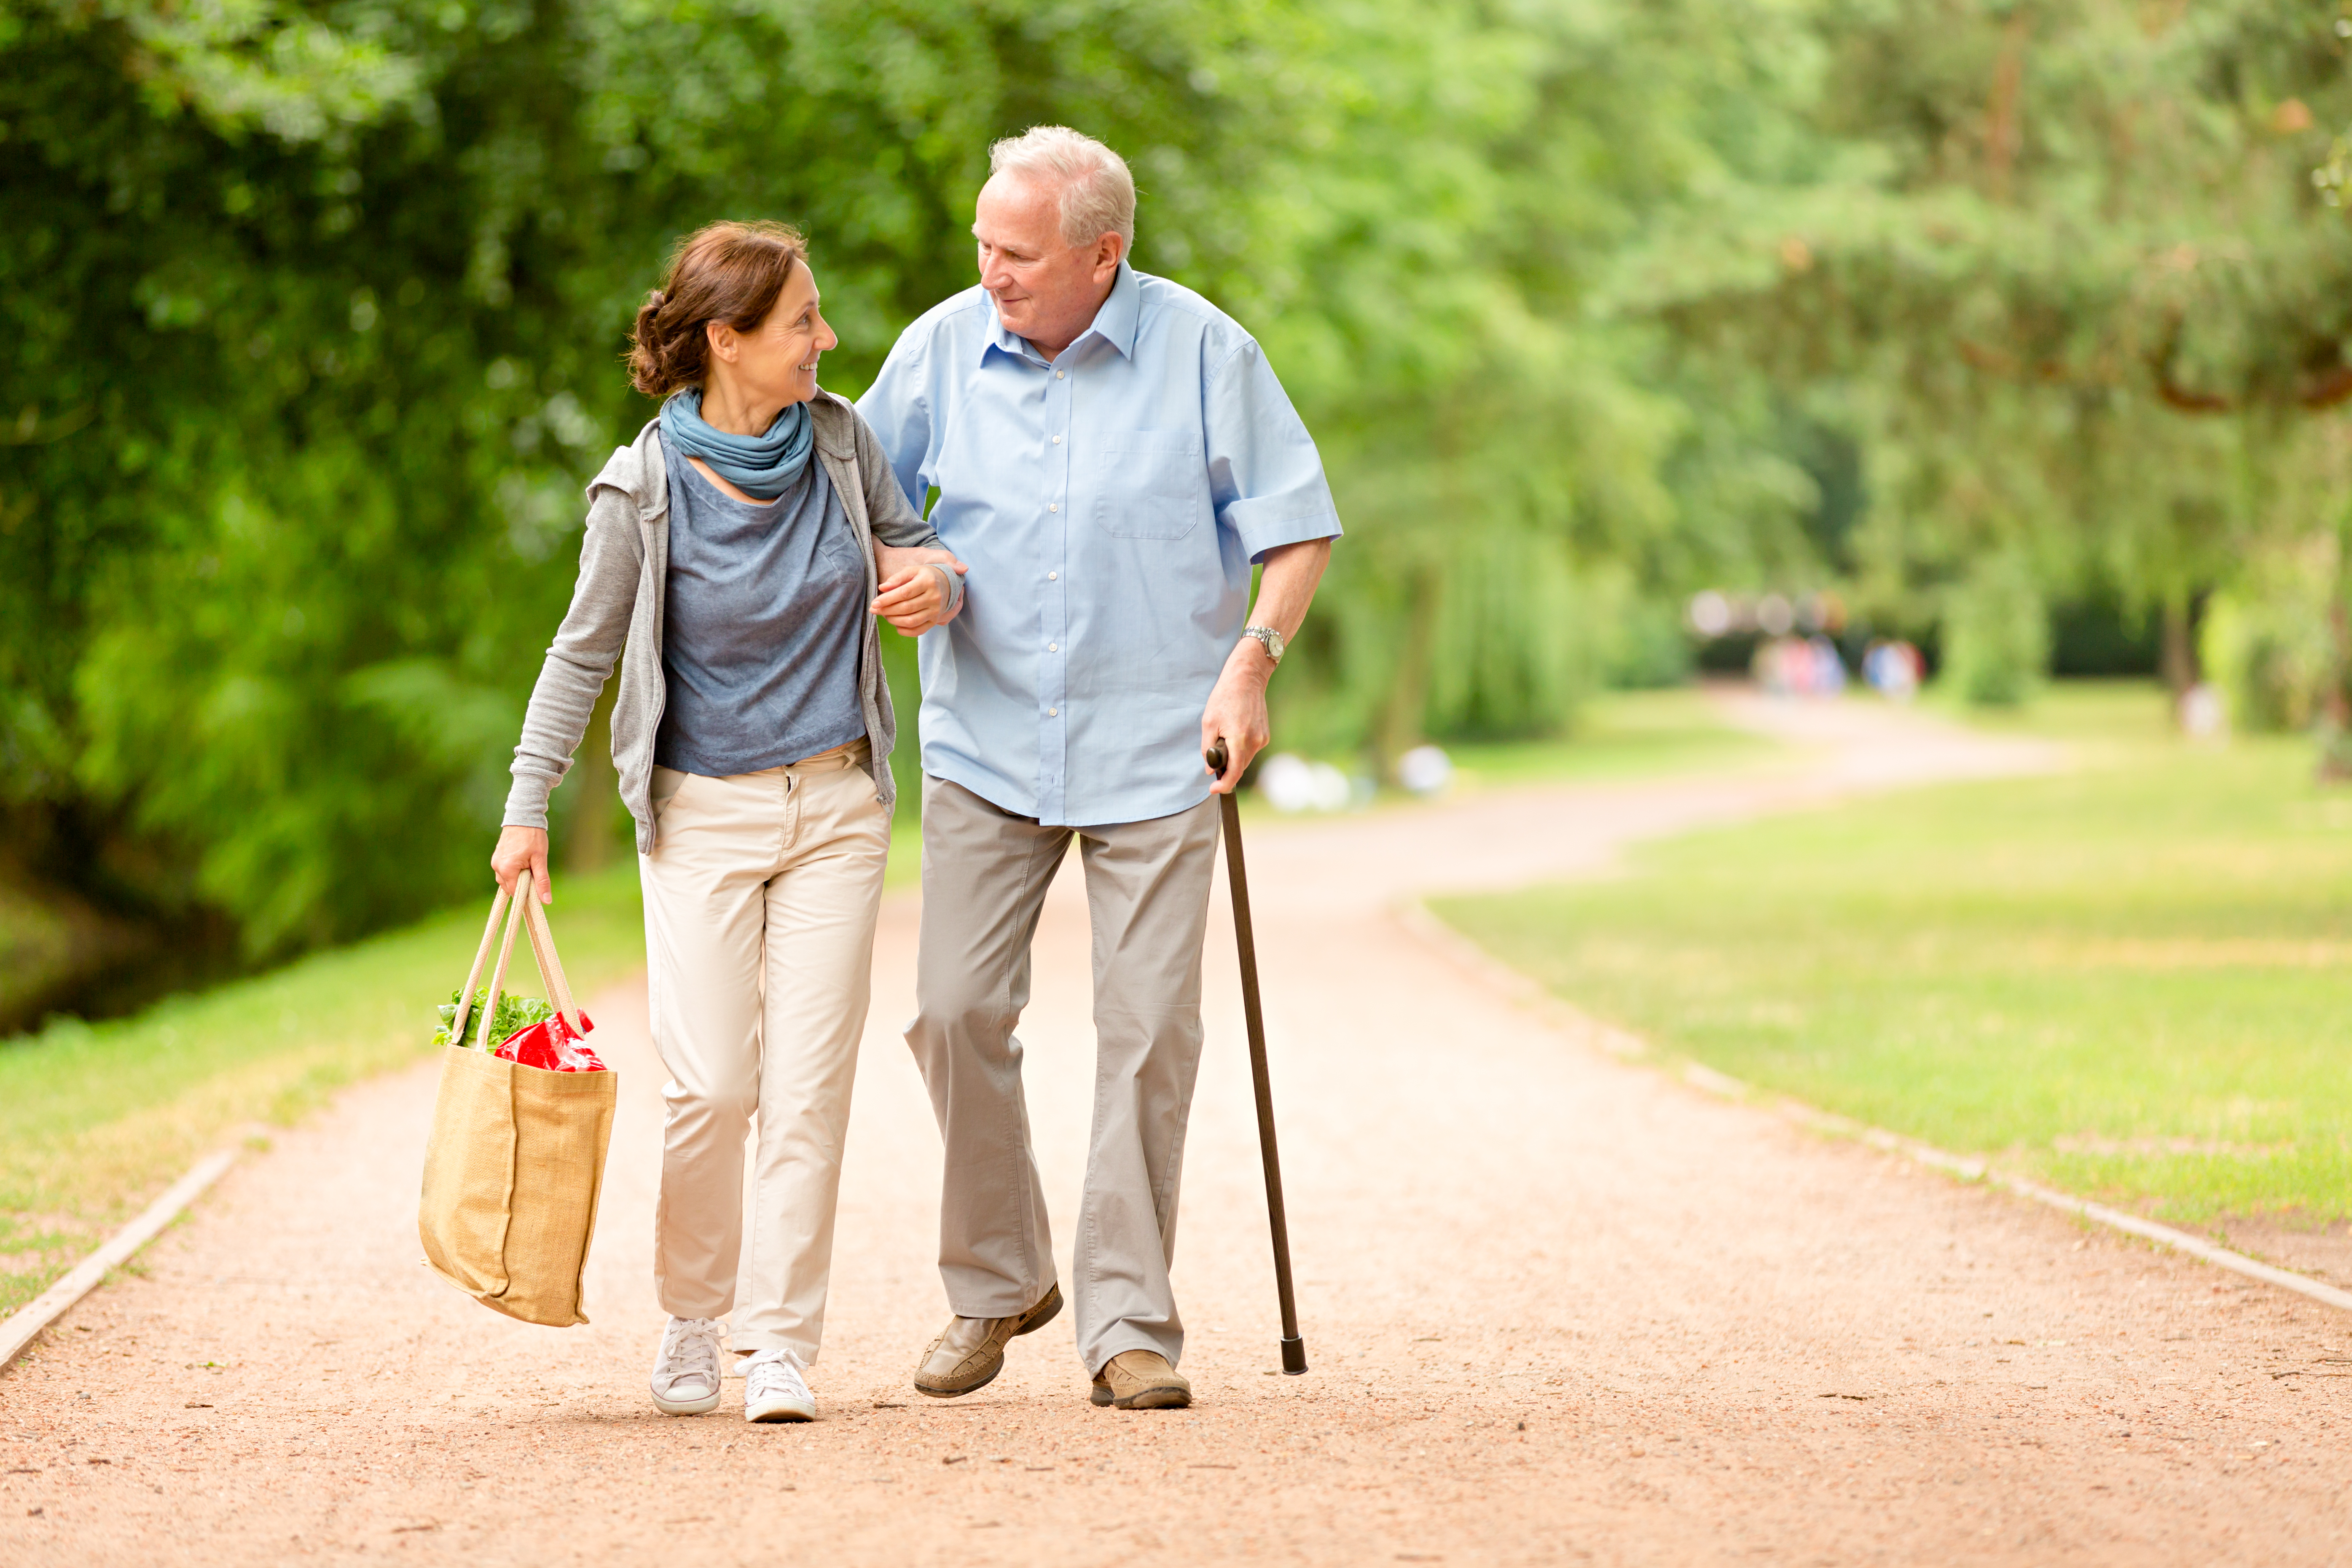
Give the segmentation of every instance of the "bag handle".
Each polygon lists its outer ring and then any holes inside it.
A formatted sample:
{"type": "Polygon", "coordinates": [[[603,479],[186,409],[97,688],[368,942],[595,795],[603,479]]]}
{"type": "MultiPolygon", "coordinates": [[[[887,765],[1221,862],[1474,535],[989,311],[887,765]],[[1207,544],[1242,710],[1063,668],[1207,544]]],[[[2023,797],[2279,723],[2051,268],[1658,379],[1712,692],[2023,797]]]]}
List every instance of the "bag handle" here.
{"type": "Polygon", "coordinates": [[[557,1010],[575,1035],[585,1036],[585,1017],[574,1003],[542,905],[537,900],[529,900],[525,908],[526,925],[531,942],[534,960],[557,1010]]]}
{"type": "Polygon", "coordinates": [[[464,984],[458,994],[456,1011],[449,1031],[452,1042],[462,1045],[472,1005],[471,999],[499,930],[501,918],[507,911],[509,894],[501,887],[494,896],[488,921],[464,984]]]}
{"type": "Polygon", "coordinates": [[[475,1047],[487,1055],[495,1048],[488,1037],[510,958],[518,926],[523,923],[524,910],[532,905],[532,873],[526,868],[518,875],[495,966],[493,970],[479,1022],[475,1047]]]}
{"type": "Polygon", "coordinates": [[[474,1048],[489,1053],[495,1047],[487,1038],[504,984],[518,927],[527,931],[533,958],[556,1009],[575,1036],[585,1037],[587,1021],[573,999],[543,908],[532,895],[533,875],[526,869],[519,875],[511,898],[503,889],[494,898],[488,921],[460,999],[451,1033],[453,1039],[462,1042],[472,994],[504,915],[505,927],[479,1022],[474,1048]]]}

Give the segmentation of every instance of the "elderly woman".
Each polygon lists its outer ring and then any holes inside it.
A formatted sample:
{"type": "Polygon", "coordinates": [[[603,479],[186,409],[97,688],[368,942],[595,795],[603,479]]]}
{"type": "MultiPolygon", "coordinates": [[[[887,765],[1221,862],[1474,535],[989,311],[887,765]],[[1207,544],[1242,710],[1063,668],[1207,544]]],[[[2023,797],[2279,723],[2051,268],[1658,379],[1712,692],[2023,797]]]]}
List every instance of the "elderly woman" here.
{"type": "Polygon", "coordinates": [[[494,869],[508,889],[526,868],[548,889],[546,810],[617,659],[621,674],[611,725],[621,793],[635,822],[647,940],[651,1032],[669,1079],[656,1241],[656,1289],[669,1317],[650,1383],[663,1413],[699,1415],[720,1402],[719,1317],[731,1313],[731,1349],[747,1356],[745,1414],[750,1421],[814,1420],[816,1407],[803,1374],[820,1350],[839,1174],[889,835],[895,725],[873,616],[914,634],[951,618],[961,606],[960,570],[908,501],[875,437],[851,405],[817,387],[818,358],[835,345],[801,236],[780,224],[718,223],[687,238],[636,317],[630,366],[635,389],[663,400],[659,415],[593,480],[577,585],[528,706],[494,869]],[[742,1211],[744,1142],[755,1109],[759,1118],[753,1212],[747,1236],[742,1211]]]}

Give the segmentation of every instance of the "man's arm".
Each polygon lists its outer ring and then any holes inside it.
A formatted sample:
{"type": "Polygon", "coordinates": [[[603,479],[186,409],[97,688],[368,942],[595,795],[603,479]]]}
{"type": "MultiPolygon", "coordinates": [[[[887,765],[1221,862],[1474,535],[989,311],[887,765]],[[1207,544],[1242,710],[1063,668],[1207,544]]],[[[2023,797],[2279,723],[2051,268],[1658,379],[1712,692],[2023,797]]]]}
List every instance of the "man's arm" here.
{"type": "MultiPolygon", "coordinates": [[[[1244,338],[1210,375],[1205,400],[1206,454],[1211,489],[1221,526],[1237,536],[1247,554],[1264,569],[1249,624],[1269,626],[1288,642],[1299,630],[1341,529],[1315,445],[1255,342],[1244,338]]],[[[1229,794],[1271,736],[1265,689],[1275,669],[1273,658],[1256,638],[1244,637],[1231,651],[1202,713],[1202,742],[1204,752],[1220,735],[1228,742],[1228,763],[1213,791],[1229,794]]]]}
{"type": "MultiPolygon", "coordinates": [[[[1228,748],[1227,768],[1213,787],[1213,793],[1228,794],[1236,786],[1248,764],[1271,739],[1265,689],[1276,667],[1270,655],[1258,638],[1244,637],[1232,650],[1202,714],[1202,744],[1204,752],[1220,737],[1228,748]]],[[[1250,625],[1272,627],[1287,642],[1298,633],[1330,557],[1333,540],[1323,538],[1274,547],[1266,552],[1250,625]]]]}

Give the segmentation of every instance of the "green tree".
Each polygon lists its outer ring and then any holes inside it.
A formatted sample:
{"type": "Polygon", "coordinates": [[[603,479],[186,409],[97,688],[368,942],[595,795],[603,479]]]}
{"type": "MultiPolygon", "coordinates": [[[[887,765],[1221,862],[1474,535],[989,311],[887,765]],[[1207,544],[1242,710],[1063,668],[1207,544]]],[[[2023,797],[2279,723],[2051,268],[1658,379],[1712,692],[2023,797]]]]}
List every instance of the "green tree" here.
{"type": "Polygon", "coordinates": [[[1147,4],[650,8],[586,0],[413,6],[276,3],[213,10],[12,2],[0,32],[0,215],[10,443],[0,454],[0,725],[7,846],[50,878],[138,908],[226,910],[256,955],[370,930],[478,881],[522,701],[570,587],[583,482],[651,410],[627,391],[616,362],[629,319],[676,235],[719,216],[782,216],[807,226],[845,346],[830,381],[854,391],[903,321],[967,280],[966,211],[992,138],[1045,118],[1080,121],[1135,153],[1151,187],[1154,231],[1207,277],[1248,249],[1213,196],[1261,154],[1248,130],[1217,113],[1219,84],[1247,94],[1274,51],[1240,10],[1147,4]]]}
{"type": "Polygon", "coordinates": [[[1773,374],[1790,397],[1832,407],[1866,451],[1874,504],[1856,542],[1867,603],[1894,620],[1931,621],[1988,560],[2025,559],[2044,594],[2105,577],[2166,622],[2172,679],[2193,679],[2192,610],[2268,537],[2342,527],[2341,496],[2315,482],[2352,384],[2352,231],[2327,200],[2328,128],[2352,121],[2347,18],[2339,7],[2274,0],[2155,7],[2106,0],[1839,0],[1817,13],[1830,61],[1811,121],[1842,151],[1818,181],[1790,186],[1742,217],[1746,240],[1713,253],[1738,260],[1643,298],[1680,340],[1773,374]]]}

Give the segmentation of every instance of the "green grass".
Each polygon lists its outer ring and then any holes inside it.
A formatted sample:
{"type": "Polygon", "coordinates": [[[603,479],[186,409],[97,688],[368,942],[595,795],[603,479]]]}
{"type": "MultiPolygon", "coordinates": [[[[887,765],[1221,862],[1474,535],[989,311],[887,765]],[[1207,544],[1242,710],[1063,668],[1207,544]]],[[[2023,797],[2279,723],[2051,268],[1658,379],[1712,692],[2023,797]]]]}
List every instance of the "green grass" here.
{"type": "Polygon", "coordinates": [[[1570,735],[1558,740],[1448,745],[1461,785],[1471,788],[1609,780],[1713,770],[1764,763],[1784,752],[1779,742],[1727,725],[1704,692],[1694,687],[1603,694],[1585,703],[1570,735]]]}
{"type": "Polygon", "coordinates": [[[1444,902],[1443,918],[1579,1006],[1643,1031],[1656,1044],[1772,1090],[1952,1149],[1991,1155],[2009,1169],[2185,1221],[2275,1212],[2326,1222],[2352,1214],[2352,793],[2318,787],[2307,741],[2263,739],[2205,747],[2173,741],[2151,689],[2115,685],[2057,691],[2000,727],[2086,739],[2078,769],[2061,776],[1937,787],[1643,846],[1622,878],[1444,902]]]}
{"type": "MultiPolygon", "coordinates": [[[[24,1304],[205,1153],[249,1122],[289,1123],[341,1085],[430,1055],[435,1007],[462,983],[487,912],[487,901],[357,945],[312,956],[268,974],[163,1003],[129,1018],[93,1025],[65,1021],[0,1044],[0,1315],[24,1304]]],[[[644,946],[635,863],[592,879],[558,877],[551,921],[574,991],[586,993],[642,965],[644,946]]],[[[521,940],[509,973],[514,990],[543,994],[521,940]]]]}

